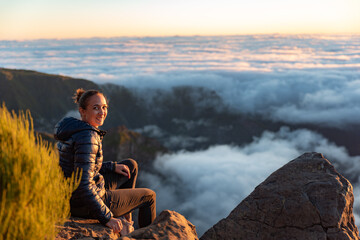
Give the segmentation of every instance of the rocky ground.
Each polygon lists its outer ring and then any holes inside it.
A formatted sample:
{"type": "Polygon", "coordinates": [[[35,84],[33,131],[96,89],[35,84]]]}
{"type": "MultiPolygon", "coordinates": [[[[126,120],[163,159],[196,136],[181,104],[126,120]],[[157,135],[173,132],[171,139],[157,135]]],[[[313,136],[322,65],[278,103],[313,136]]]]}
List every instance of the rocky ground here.
{"type": "Polygon", "coordinates": [[[164,240],[167,239],[183,239],[194,240],[198,239],[195,226],[186,219],[185,217],[178,213],[173,211],[165,210],[159,214],[159,215],[151,225],[145,228],[139,229],[125,236],[121,236],[120,234],[116,234],[109,228],[103,226],[96,220],[91,219],[71,218],[62,226],[58,226],[59,233],[55,240],[75,239],[88,240],[114,240],[121,239],[125,240],[146,239],[164,240]]]}

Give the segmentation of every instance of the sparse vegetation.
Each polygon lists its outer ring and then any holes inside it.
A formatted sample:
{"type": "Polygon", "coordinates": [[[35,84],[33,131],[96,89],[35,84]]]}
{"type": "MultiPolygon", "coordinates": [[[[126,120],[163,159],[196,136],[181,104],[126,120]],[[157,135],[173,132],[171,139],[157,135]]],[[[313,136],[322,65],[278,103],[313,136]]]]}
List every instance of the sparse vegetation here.
{"type": "Polygon", "coordinates": [[[16,114],[14,112],[10,113],[4,104],[0,108],[0,221],[0,240],[7,239],[11,240],[20,239],[54,239],[56,235],[56,224],[61,224],[68,217],[70,208],[69,201],[71,194],[77,183],[74,183],[73,179],[65,179],[58,164],[58,154],[53,145],[50,145],[34,134],[32,119],[29,112],[16,114]]]}

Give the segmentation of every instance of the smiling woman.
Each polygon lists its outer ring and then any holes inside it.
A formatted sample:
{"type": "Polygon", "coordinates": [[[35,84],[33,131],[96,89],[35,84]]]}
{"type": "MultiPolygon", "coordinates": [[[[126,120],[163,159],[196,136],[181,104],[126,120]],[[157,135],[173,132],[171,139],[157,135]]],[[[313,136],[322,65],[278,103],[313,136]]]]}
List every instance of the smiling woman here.
{"type": "Polygon", "coordinates": [[[103,162],[102,140],[106,132],[97,128],[103,124],[107,114],[107,101],[104,95],[96,90],[88,90],[78,89],[75,94],[75,102],[78,103],[81,116],[81,120],[69,117],[62,119],[55,127],[55,137],[58,141],[57,145],[60,155],[59,162],[66,178],[79,169],[82,173],[79,186],[73,193],[70,202],[70,211],[73,216],[98,219],[103,224],[110,228],[115,232],[121,232],[123,227],[122,222],[127,221],[126,225],[132,224],[131,212],[135,209],[139,208],[139,214],[138,223],[139,227],[144,227],[148,225],[155,219],[156,213],[156,194],[152,190],[145,188],[135,188],[138,170],[137,164],[135,160],[129,159],[118,162],[103,162]],[[122,221],[119,217],[124,216],[122,221]]]}
{"type": "Polygon", "coordinates": [[[39,0],[31,1],[20,0],[4,2],[0,10],[0,39],[4,40],[17,39],[60,38],[99,37],[130,36],[158,36],[181,35],[225,35],[271,33],[360,33],[360,15],[358,11],[360,7],[360,1],[354,0],[313,1],[309,0],[295,1],[276,0],[272,1],[259,0],[253,1],[240,0],[208,1],[203,0],[193,1],[188,0],[180,1],[167,1],[163,0],[145,1],[122,1],[108,0],[100,2],[80,0],[76,1],[51,1],[39,0]]]}
{"type": "Polygon", "coordinates": [[[107,101],[105,97],[97,91],[95,90],[86,91],[86,92],[82,89],[78,89],[74,97],[75,102],[79,104],[79,110],[82,120],[97,128],[97,127],[102,126],[107,115],[108,107],[107,101]]]}

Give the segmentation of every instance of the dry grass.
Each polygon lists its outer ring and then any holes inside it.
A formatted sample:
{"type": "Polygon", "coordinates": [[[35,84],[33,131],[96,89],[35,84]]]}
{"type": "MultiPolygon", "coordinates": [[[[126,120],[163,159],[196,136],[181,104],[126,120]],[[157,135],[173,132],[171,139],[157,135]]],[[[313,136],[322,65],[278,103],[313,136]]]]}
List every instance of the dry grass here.
{"type": "Polygon", "coordinates": [[[55,225],[63,223],[68,216],[70,208],[69,201],[71,194],[77,183],[74,183],[73,179],[65,179],[61,170],[58,164],[58,153],[54,146],[50,145],[34,134],[32,119],[29,112],[16,114],[14,112],[10,113],[4,105],[0,108],[0,199],[0,240],[5,239],[13,240],[16,239],[54,239],[56,235],[56,230],[55,225]]]}

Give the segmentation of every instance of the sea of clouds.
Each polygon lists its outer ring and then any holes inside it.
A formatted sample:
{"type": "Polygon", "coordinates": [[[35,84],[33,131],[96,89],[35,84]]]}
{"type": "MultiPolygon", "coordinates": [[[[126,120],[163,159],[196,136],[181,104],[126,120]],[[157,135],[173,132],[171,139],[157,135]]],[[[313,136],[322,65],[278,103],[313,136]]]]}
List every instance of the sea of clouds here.
{"type": "MultiPolygon", "coordinates": [[[[26,69],[87,79],[100,83],[110,82],[133,88],[143,89],[154,88],[169,89],[175,86],[202,86],[216,91],[223,101],[235,110],[247,114],[259,114],[267,118],[285,123],[311,123],[343,128],[360,123],[360,35],[248,35],[246,36],[119,38],[107,38],[19,41],[0,41],[0,67],[26,69]]],[[[189,218],[196,226],[200,234],[222,218],[227,216],[233,208],[270,174],[281,166],[305,152],[314,151],[323,153],[354,185],[355,199],[356,223],[359,224],[360,203],[359,156],[349,156],[346,149],[330,142],[322,136],[306,129],[292,131],[285,127],[278,132],[265,132],[246,146],[216,145],[204,150],[191,152],[181,151],[161,156],[156,159],[154,166],[161,175],[150,173],[142,173],[142,178],[150,183],[157,193],[159,210],[167,208],[179,211],[189,218]]],[[[164,134],[155,126],[144,126],[143,131],[149,131],[159,135],[164,134]]],[[[191,144],[191,141],[207,141],[200,136],[199,139],[190,139],[183,144],[191,144]]],[[[169,144],[179,144],[175,135],[169,144]]]]}
{"type": "Polygon", "coordinates": [[[110,82],[137,88],[159,88],[166,89],[179,85],[202,86],[215,90],[227,104],[244,113],[256,113],[272,119],[290,123],[316,123],[324,125],[343,127],[350,124],[358,124],[360,113],[360,35],[245,35],[241,36],[132,38],[106,38],[18,41],[0,41],[0,67],[37,70],[43,72],[88,79],[100,83],[110,82]]]}

